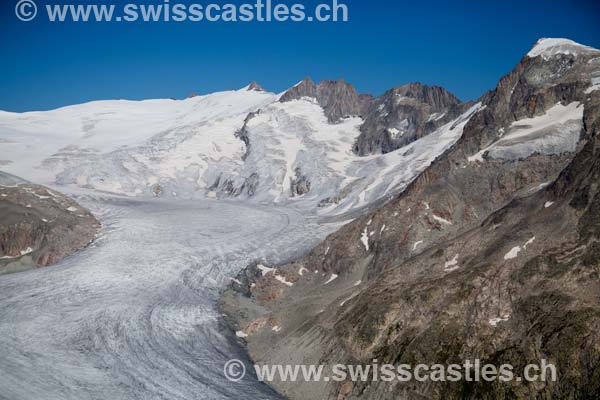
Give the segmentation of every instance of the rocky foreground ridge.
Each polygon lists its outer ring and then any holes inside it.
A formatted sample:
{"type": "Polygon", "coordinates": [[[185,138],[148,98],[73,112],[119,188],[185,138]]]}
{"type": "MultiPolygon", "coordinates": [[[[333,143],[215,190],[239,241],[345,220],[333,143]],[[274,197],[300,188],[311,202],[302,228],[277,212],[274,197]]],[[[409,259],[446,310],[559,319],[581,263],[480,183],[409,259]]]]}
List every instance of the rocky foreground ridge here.
{"type": "Polygon", "coordinates": [[[85,209],[69,198],[53,190],[27,182],[11,175],[0,172],[0,274],[15,272],[51,265],[89,244],[94,238],[100,226],[99,222],[85,209]]]}
{"type": "Polygon", "coordinates": [[[233,321],[255,362],[269,364],[371,364],[373,359],[390,364],[452,364],[475,358],[494,364],[512,363],[517,371],[525,365],[545,359],[557,364],[558,381],[545,383],[507,382],[341,382],[274,382],[272,386],[291,399],[469,399],[595,398],[600,388],[600,51],[563,39],[543,39],[481,100],[482,108],[471,117],[457,143],[414,180],[404,192],[384,206],[351,222],[296,262],[277,267],[255,263],[242,272],[223,296],[223,309],[233,321]]]}

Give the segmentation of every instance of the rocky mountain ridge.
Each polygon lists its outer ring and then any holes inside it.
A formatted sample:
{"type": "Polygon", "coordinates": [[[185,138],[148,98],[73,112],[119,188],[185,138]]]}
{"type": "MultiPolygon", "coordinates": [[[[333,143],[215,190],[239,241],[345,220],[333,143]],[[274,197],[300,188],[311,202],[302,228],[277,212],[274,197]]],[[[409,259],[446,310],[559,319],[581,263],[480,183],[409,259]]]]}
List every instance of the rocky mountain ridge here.
{"type": "Polygon", "coordinates": [[[255,362],[273,364],[370,364],[375,357],[381,363],[450,363],[477,358],[493,363],[513,362],[517,368],[544,358],[556,362],[560,380],[544,385],[492,383],[341,383],[273,382],[273,386],[291,399],[478,398],[584,398],[598,392],[600,302],[598,239],[598,134],[600,118],[600,91],[595,83],[600,75],[600,52],[566,41],[540,40],[529,54],[482,99],[482,107],[470,118],[457,142],[409,185],[396,199],[348,224],[297,262],[271,269],[250,267],[224,295],[223,307],[244,336],[255,362]]]}
{"type": "Polygon", "coordinates": [[[323,109],[330,123],[338,123],[341,119],[355,116],[360,118],[367,109],[372,98],[370,95],[359,95],[354,86],[346,82],[342,79],[336,81],[328,80],[315,84],[311,78],[307,77],[302,81],[297,84],[281,95],[279,102],[288,102],[294,100],[300,100],[304,98],[314,98],[323,109]]]}
{"type": "Polygon", "coordinates": [[[443,125],[454,119],[475,103],[461,103],[453,94],[438,86],[429,86],[418,83],[410,83],[390,90],[372,102],[365,117],[365,121],[361,128],[361,133],[356,140],[353,150],[359,155],[364,156],[371,154],[388,153],[404,146],[434,131],[443,125]]]}

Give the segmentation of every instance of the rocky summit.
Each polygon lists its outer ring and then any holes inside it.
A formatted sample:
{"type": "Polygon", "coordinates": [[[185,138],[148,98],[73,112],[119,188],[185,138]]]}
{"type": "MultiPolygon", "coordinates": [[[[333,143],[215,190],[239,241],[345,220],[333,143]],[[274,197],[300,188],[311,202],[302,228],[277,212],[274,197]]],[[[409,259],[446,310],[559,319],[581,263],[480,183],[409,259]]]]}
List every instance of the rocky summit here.
{"type": "Polygon", "coordinates": [[[461,103],[454,95],[442,88],[435,86],[431,87],[418,83],[412,83],[392,89],[372,102],[365,117],[365,121],[361,128],[361,133],[357,139],[353,150],[358,154],[363,156],[371,154],[388,153],[404,146],[434,131],[465,112],[473,103],[461,103]]]}
{"type": "Polygon", "coordinates": [[[368,95],[359,95],[354,86],[341,79],[337,81],[325,81],[315,84],[311,78],[308,77],[287,91],[280,97],[279,101],[284,102],[306,98],[310,98],[314,99],[322,106],[326,116],[330,122],[336,122],[341,119],[356,116],[362,116],[372,101],[372,97],[368,95]]]}
{"type": "MultiPolygon", "coordinates": [[[[276,380],[272,386],[291,399],[567,399],[594,398],[600,391],[600,228],[600,51],[563,39],[542,39],[491,91],[482,96],[456,142],[410,183],[407,188],[380,208],[363,213],[298,260],[281,265],[251,264],[224,293],[222,306],[242,336],[254,361],[261,364],[370,365],[374,359],[383,364],[452,364],[475,358],[494,365],[512,363],[516,370],[547,359],[557,366],[556,382],[391,382],[293,382],[276,380]]],[[[420,114],[420,123],[460,111],[463,104],[443,90],[411,85],[392,90],[370,107],[389,113],[394,125],[406,119],[407,142],[428,131],[403,114],[409,105],[420,114]]],[[[386,151],[403,143],[377,139],[375,132],[401,127],[381,122],[362,126],[359,153],[386,151]]]]}

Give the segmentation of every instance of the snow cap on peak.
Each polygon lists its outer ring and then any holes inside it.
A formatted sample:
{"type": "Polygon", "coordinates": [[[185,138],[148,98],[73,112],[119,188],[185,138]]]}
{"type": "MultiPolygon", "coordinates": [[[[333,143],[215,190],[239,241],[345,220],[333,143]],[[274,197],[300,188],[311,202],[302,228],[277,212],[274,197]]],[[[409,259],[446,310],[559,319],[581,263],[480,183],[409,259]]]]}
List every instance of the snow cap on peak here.
{"type": "Polygon", "coordinates": [[[576,56],[580,54],[600,53],[600,51],[588,46],[582,45],[569,39],[555,38],[543,38],[538,40],[534,47],[527,53],[528,57],[533,58],[538,56],[542,56],[546,60],[558,54],[563,54],[576,56]]]}

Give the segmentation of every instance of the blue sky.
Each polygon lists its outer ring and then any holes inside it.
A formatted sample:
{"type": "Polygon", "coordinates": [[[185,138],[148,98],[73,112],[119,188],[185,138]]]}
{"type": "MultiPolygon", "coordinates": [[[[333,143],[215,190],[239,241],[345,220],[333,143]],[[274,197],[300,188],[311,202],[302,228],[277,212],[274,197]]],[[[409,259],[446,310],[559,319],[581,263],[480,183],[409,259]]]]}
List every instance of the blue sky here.
{"type": "MultiPolygon", "coordinates": [[[[464,100],[474,99],[495,86],[497,80],[511,69],[540,37],[566,37],[600,49],[600,2],[591,0],[547,1],[409,1],[343,0],[350,9],[350,21],[346,23],[174,23],[49,23],[41,14],[32,22],[20,22],[15,15],[16,0],[3,0],[0,5],[0,109],[11,111],[44,110],[92,100],[121,98],[134,99],[175,97],[182,98],[193,92],[205,93],[242,87],[254,79],[271,91],[281,91],[309,75],[315,80],[344,78],[355,85],[359,91],[377,95],[394,86],[414,81],[443,86],[464,100]]],[[[128,1],[147,4],[158,0],[113,0],[117,5],[128,1]]],[[[312,7],[317,1],[281,0],[288,4],[300,2],[312,7]]],[[[199,0],[201,4],[226,2],[215,0],[199,0]]],[[[77,3],[77,0],[56,0],[57,3],[77,3]]],[[[47,2],[38,0],[40,13],[47,2]]]]}

